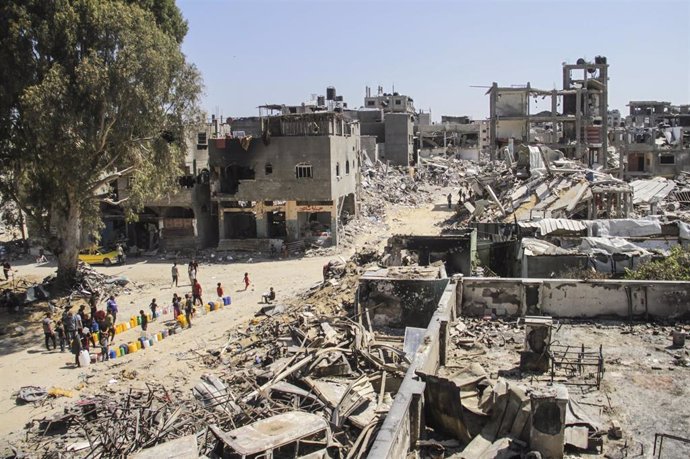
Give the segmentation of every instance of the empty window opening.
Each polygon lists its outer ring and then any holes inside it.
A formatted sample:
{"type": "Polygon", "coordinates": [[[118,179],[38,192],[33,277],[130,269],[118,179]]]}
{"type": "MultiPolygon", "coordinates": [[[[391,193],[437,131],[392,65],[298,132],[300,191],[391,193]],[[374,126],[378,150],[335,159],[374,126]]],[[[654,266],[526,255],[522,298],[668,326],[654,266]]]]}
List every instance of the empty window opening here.
{"type": "Polygon", "coordinates": [[[340,166],[339,162],[337,163],[336,164],[336,177],[340,177],[340,166]]]}
{"type": "Polygon", "coordinates": [[[397,99],[399,100],[395,100],[395,104],[397,105],[401,105],[401,100],[397,99]]]}
{"type": "Polygon", "coordinates": [[[265,175],[271,175],[273,172],[273,168],[271,163],[267,163],[265,166],[265,175]]]}
{"type": "Polygon", "coordinates": [[[200,145],[207,145],[207,133],[203,132],[197,134],[197,144],[200,145]]]}
{"type": "Polygon", "coordinates": [[[350,173],[350,165],[349,160],[346,160],[345,167],[345,171],[346,175],[349,175],[350,173]]]}
{"type": "Polygon", "coordinates": [[[297,165],[295,169],[296,177],[297,178],[313,178],[313,174],[312,165],[310,164],[302,163],[297,165]]]}
{"type": "Polygon", "coordinates": [[[367,106],[375,106],[375,101],[371,100],[369,101],[367,101],[367,106]]]}
{"type": "Polygon", "coordinates": [[[673,155],[660,155],[659,158],[659,164],[671,165],[675,164],[675,156],[673,155]]]}

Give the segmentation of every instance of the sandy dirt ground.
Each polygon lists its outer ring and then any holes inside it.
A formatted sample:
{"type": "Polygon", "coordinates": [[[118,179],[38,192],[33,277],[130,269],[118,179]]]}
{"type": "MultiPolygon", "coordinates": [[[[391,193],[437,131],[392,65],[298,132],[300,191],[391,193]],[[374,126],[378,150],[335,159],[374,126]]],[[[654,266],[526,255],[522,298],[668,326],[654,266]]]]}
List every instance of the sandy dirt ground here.
{"type": "MultiPolygon", "coordinates": [[[[277,293],[277,303],[320,282],[322,278],[322,267],[328,260],[339,256],[347,259],[357,247],[368,243],[382,249],[391,234],[439,234],[441,222],[452,214],[446,205],[445,196],[449,190],[435,188],[433,203],[415,208],[403,207],[389,208],[384,222],[374,225],[374,230],[359,235],[351,247],[340,250],[336,255],[280,260],[260,260],[222,264],[200,264],[198,276],[203,288],[205,301],[216,299],[215,289],[217,282],[222,282],[226,294],[232,296],[232,305],[221,310],[198,316],[191,328],[157,343],[149,349],[82,369],[73,367],[74,356],[68,352],[46,351],[39,323],[48,307],[21,323],[27,326],[27,333],[20,337],[4,337],[0,341],[0,434],[5,444],[15,441],[24,434],[23,428],[27,422],[59,410],[81,397],[107,392],[119,392],[154,381],[189,389],[197,383],[200,375],[208,370],[199,357],[209,349],[218,349],[225,344],[228,332],[246,324],[261,307],[261,294],[273,286],[277,293]],[[17,404],[14,393],[21,387],[29,385],[62,388],[73,392],[73,398],[61,397],[39,406],[17,404]],[[243,273],[248,272],[253,285],[244,292],[243,273]]],[[[124,275],[133,282],[129,292],[117,298],[119,308],[118,323],[143,310],[147,311],[151,298],[156,298],[160,306],[169,306],[173,291],[181,295],[191,290],[184,265],[180,268],[181,282],[178,288],[171,288],[171,260],[133,258],[125,266],[97,267],[99,271],[111,275],[124,275]]],[[[55,266],[38,266],[33,263],[16,263],[16,278],[38,281],[55,272],[55,266]]],[[[116,336],[114,345],[135,341],[141,335],[138,327],[116,336]]],[[[169,313],[150,325],[149,333],[159,332],[173,317],[169,313]]],[[[16,321],[16,316],[4,313],[3,322],[16,321]]],[[[189,260],[177,260],[184,264],[189,260]]]]}

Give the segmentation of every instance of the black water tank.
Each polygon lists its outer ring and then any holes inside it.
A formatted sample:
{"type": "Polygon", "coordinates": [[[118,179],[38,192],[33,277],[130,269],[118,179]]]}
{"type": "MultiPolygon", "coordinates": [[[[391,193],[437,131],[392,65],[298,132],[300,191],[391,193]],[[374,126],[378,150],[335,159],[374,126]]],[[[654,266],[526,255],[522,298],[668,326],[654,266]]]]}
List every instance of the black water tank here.
{"type": "Polygon", "coordinates": [[[335,98],[335,102],[336,101],[342,102],[343,100],[343,96],[336,96],[335,98]]]}
{"type": "Polygon", "coordinates": [[[576,64],[578,65],[582,65],[586,63],[585,59],[583,58],[579,58],[578,60],[577,58],[576,64]]]}
{"type": "Polygon", "coordinates": [[[336,97],[336,88],[332,86],[328,86],[326,90],[326,99],[330,101],[334,101],[336,97]]]}
{"type": "Polygon", "coordinates": [[[317,99],[317,105],[320,106],[325,106],[325,97],[323,96],[318,96],[317,99]]]}
{"type": "Polygon", "coordinates": [[[606,64],[607,62],[607,58],[604,56],[596,56],[595,59],[595,64],[606,64]]]}

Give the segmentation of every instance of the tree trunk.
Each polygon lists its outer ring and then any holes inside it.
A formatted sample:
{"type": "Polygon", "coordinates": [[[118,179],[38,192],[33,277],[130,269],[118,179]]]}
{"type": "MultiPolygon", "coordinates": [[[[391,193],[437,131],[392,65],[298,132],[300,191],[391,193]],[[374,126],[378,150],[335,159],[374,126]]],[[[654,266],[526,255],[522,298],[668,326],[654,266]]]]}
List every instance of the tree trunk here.
{"type": "Polygon", "coordinates": [[[57,274],[59,284],[65,287],[70,287],[73,285],[76,275],[78,263],[78,256],[82,229],[81,212],[80,206],[78,201],[75,197],[68,194],[66,197],[66,202],[60,204],[60,208],[53,212],[53,222],[57,232],[57,241],[55,251],[57,258],[58,269],[57,274]]]}

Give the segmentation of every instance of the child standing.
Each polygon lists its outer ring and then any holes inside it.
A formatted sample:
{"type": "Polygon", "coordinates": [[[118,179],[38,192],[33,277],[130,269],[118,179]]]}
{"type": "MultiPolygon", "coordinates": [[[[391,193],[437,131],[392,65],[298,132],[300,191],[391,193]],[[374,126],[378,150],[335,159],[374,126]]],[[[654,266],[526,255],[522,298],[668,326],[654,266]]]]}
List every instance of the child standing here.
{"type": "Polygon", "coordinates": [[[156,310],[158,306],[156,302],[156,299],[154,298],[151,303],[150,306],[152,320],[155,321],[157,316],[156,310]]]}
{"type": "Polygon", "coordinates": [[[244,290],[246,291],[250,284],[251,283],[247,272],[245,272],[244,277],[245,288],[244,290]]]}
{"type": "Polygon", "coordinates": [[[105,361],[109,360],[109,351],[108,336],[105,334],[101,334],[100,342],[101,356],[101,361],[105,361]]]}

